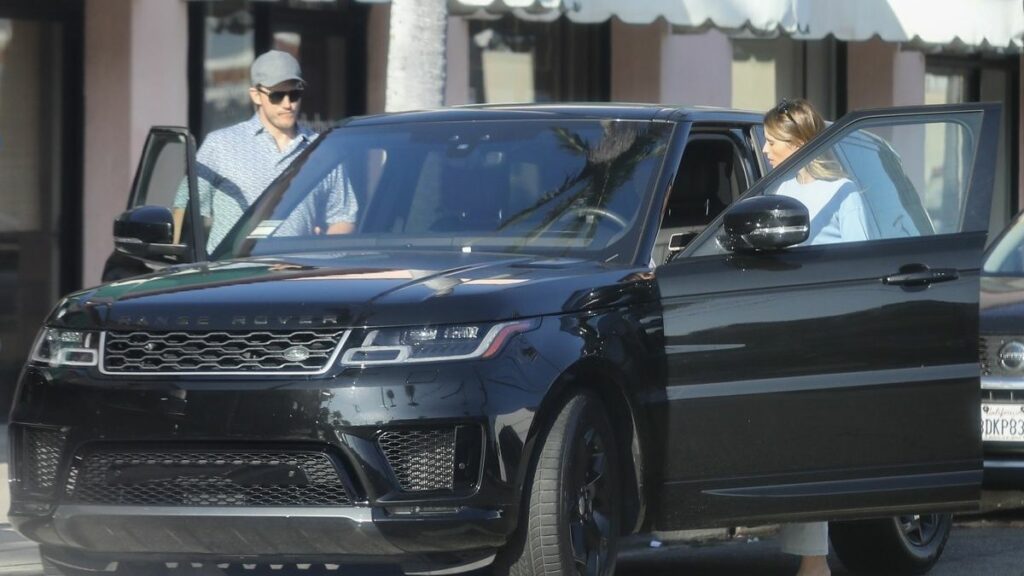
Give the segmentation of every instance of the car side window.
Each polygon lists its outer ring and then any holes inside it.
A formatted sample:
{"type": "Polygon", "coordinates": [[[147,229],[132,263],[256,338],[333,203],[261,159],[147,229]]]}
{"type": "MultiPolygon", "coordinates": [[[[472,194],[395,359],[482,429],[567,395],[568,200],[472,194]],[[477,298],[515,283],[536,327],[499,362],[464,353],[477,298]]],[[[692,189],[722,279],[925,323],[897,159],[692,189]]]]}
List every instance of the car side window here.
{"type": "Polygon", "coordinates": [[[935,233],[933,221],[924,207],[928,190],[916,186],[904,171],[902,158],[885,138],[867,131],[857,131],[841,141],[835,149],[843,165],[861,192],[875,229],[875,238],[889,238],[928,235],[935,233]]]}
{"type": "Polygon", "coordinates": [[[138,167],[128,205],[128,209],[144,206],[158,206],[170,209],[174,215],[174,244],[191,241],[191,218],[184,218],[191,205],[187,168],[188,156],[191,137],[182,129],[164,129],[154,128],[150,133],[138,167]]]}
{"type": "MultiPolygon", "coordinates": [[[[974,156],[974,136],[978,128],[969,116],[962,119],[945,117],[940,120],[923,121],[919,118],[901,124],[890,119],[886,124],[848,130],[813,156],[779,168],[783,171],[763,193],[790,196],[802,202],[809,209],[810,231],[805,245],[874,241],[961,232],[964,224],[971,164],[974,156]]],[[[698,255],[721,253],[712,236],[707,236],[691,254],[698,255]]]]}
{"type": "Polygon", "coordinates": [[[667,261],[670,251],[669,247],[672,237],[681,235],[676,242],[683,245],[695,237],[747,188],[748,183],[739,149],[730,137],[720,134],[696,134],[691,137],[686,146],[666,204],[652,257],[657,265],[667,261]]]}

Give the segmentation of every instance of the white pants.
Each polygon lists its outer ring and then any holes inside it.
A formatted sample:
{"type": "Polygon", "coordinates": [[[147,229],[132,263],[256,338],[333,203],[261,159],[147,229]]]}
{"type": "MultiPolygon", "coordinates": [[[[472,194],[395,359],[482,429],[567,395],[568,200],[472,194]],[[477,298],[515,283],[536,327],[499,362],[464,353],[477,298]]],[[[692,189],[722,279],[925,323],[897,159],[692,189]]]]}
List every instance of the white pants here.
{"type": "Polygon", "coordinates": [[[828,556],[828,522],[812,522],[807,523],[782,524],[780,532],[780,543],[781,549],[784,553],[803,556],[828,556]]]}

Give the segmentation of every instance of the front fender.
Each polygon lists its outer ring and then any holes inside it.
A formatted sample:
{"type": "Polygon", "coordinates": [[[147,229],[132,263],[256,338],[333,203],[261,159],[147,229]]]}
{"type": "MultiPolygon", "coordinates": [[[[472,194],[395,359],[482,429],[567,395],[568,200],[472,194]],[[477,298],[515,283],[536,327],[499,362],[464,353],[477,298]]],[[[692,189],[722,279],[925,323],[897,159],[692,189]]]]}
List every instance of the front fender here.
{"type": "Polygon", "coordinates": [[[558,375],[541,395],[515,463],[505,462],[514,472],[510,475],[518,500],[522,505],[536,461],[550,426],[570,396],[585,390],[596,394],[603,402],[617,432],[618,446],[626,468],[623,525],[628,532],[639,530],[645,522],[651,487],[655,485],[658,466],[652,466],[652,455],[657,453],[659,424],[664,418],[657,413],[658,402],[652,400],[664,395],[665,363],[660,311],[654,303],[643,307],[615,308],[594,312],[566,315],[548,320],[545,325],[557,326],[543,335],[543,346],[538,347],[540,356],[555,367],[558,375]]]}

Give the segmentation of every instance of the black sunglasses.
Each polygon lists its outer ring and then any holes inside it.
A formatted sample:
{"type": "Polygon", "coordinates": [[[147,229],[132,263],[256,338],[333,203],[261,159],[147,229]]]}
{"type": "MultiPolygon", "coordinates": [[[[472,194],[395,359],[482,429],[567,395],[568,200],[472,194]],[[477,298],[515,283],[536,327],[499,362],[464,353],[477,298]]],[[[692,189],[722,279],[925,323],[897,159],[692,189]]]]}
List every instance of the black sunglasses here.
{"type": "Polygon", "coordinates": [[[785,98],[783,98],[777,106],[777,110],[781,113],[786,115],[789,120],[794,124],[798,124],[790,112],[790,107],[795,103],[785,98]]]}
{"type": "Polygon", "coordinates": [[[278,106],[283,100],[287,96],[291,103],[295,103],[301,100],[304,93],[304,89],[296,89],[284,91],[274,91],[266,90],[259,86],[257,90],[266,95],[271,103],[278,106]]]}

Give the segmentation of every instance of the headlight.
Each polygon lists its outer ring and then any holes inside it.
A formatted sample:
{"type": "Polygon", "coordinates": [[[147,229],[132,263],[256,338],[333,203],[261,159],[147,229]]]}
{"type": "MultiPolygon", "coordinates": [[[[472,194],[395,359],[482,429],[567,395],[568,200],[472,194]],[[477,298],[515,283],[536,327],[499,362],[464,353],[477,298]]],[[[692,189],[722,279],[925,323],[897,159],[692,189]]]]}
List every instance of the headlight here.
{"type": "Polygon", "coordinates": [[[536,328],[540,323],[537,319],[493,324],[474,324],[439,326],[369,329],[359,346],[346,351],[342,357],[342,365],[353,366],[431,362],[493,357],[498,353],[506,341],[513,335],[536,328]]]}
{"type": "Polygon", "coordinates": [[[94,332],[51,328],[44,328],[38,336],[31,355],[31,361],[55,367],[64,366],[97,366],[99,334],[94,332]]]}

